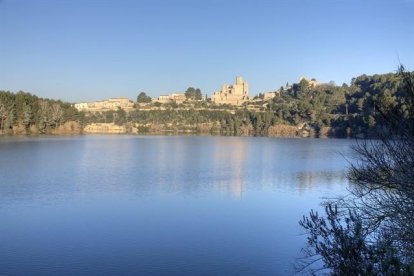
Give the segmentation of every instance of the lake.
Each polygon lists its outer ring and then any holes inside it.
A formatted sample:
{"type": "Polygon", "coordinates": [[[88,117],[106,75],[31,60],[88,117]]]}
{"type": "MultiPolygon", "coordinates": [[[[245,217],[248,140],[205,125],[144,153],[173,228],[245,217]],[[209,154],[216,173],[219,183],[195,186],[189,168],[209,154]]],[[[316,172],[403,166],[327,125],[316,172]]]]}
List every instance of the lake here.
{"type": "Polygon", "coordinates": [[[323,197],[331,198],[346,193],[348,182],[345,175],[348,164],[342,155],[351,156],[351,140],[258,138],[252,137],[182,137],[113,135],[109,136],[46,137],[0,137],[0,274],[25,275],[173,275],[279,275],[292,273],[292,266],[305,242],[305,237],[297,222],[312,209],[321,209],[320,204],[323,197]]]}

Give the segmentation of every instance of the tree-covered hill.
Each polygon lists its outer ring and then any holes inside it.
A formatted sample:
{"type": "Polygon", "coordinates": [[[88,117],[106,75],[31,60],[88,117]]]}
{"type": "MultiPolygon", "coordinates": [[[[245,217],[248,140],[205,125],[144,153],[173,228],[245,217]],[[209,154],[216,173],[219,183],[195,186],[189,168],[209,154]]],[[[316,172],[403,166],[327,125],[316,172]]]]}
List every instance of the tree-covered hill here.
{"type": "MultiPolygon", "coordinates": [[[[338,86],[333,83],[316,84],[305,79],[279,90],[274,98],[266,101],[260,96],[240,107],[217,105],[209,101],[196,101],[189,99],[182,104],[170,103],[166,104],[152,103],[147,100],[137,102],[134,110],[127,112],[121,109],[102,112],[78,112],[72,105],[59,101],[39,98],[34,95],[23,92],[15,93],[0,91],[0,133],[57,133],[56,129],[69,122],[76,122],[81,132],[82,126],[93,124],[112,124],[124,127],[126,133],[208,133],[222,135],[291,136],[332,137],[371,137],[383,124],[375,113],[386,112],[396,106],[404,110],[405,95],[402,86],[401,78],[398,74],[390,73],[369,76],[362,75],[352,79],[350,85],[345,84],[338,86]]],[[[148,98],[144,92],[139,98],[148,98]]]]}
{"type": "Polygon", "coordinates": [[[59,100],[55,100],[40,98],[32,94],[23,92],[13,93],[6,91],[0,91],[0,133],[5,134],[46,134],[55,133],[58,128],[69,122],[75,122],[78,124],[73,126],[75,132],[75,128],[79,128],[79,124],[82,120],[84,114],[77,111],[71,104],[63,102],[59,100]]]}

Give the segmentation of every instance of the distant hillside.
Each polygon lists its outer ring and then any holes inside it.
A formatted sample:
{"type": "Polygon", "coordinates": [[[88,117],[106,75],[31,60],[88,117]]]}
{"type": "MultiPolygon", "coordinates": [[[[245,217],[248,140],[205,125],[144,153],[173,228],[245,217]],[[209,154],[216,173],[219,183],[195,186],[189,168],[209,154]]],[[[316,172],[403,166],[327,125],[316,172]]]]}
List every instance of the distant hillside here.
{"type": "Polygon", "coordinates": [[[69,104],[58,100],[44,99],[31,94],[23,92],[13,93],[5,91],[0,91],[0,134],[73,134],[80,133],[82,128],[81,124],[84,114],[79,112],[69,104]]]}
{"type": "Polygon", "coordinates": [[[305,79],[279,91],[273,99],[265,100],[260,97],[240,107],[228,106],[217,106],[210,102],[197,102],[191,101],[178,104],[174,103],[162,104],[158,103],[138,104],[129,112],[121,109],[102,112],[79,112],[68,103],[40,98],[25,92],[12,93],[0,91],[0,132],[4,134],[42,134],[79,133],[83,131],[95,133],[177,134],[181,133],[227,135],[283,136],[316,137],[370,137],[375,129],[382,126],[380,113],[384,115],[395,105],[404,110],[404,91],[402,90],[401,79],[398,74],[391,73],[371,76],[363,75],[352,79],[351,85],[317,84],[305,79]]]}

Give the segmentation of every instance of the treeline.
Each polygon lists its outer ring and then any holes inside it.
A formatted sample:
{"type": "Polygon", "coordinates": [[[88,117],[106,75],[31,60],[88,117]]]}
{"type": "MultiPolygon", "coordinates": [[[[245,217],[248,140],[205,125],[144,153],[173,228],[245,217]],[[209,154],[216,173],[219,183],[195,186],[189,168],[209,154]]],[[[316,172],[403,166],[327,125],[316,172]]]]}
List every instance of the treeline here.
{"type": "Polygon", "coordinates": [[[238,110],[233,114],[224,110],[203,110],[187,109],[189,110],[179,109],[171,109],[167,110],[150,110],[146,111],[140,110],[135,110],[127,113],[122,110],[96,113],[89,113],[85,118],[85,123],[114,123],[118,125],[122,125],[137,126],[138,133],[150,133],[157,129],[157,132],[181,132],[206,133],[224,135],[267,135],[269,127],[276,124],[277,116],[272,112],[252,112],[245,110],[238,110]]]}
{"type": "Polygon", "coordinates": [[[348,115],[343,116],[332,122],[333,127],[340,130],[345,134],[352,134],[367,137],[374,137],[378,131],[384,127],[384,121],[382,118],[392,111],[396,106],[404,112],[407,108],[405,102],[407,98],[406,92],[402,78],[399,74],[383,74],[381,75],[375,75],[371,76],[363,75],[353,79],[350,86],[346,91],[346,106],[342,105],[342,110],[346,108],[348,115]],[[380,112],[383,116],[378,116],[380,112]]]}
{"type": "MultiPolygon", "coordinates": [[[[13,133],[16,128],[25,133],[49,133],[69,121],[78,123],[80,127],[94,123],[113,123],[120,126],[125,126],[129,133],[152,133],[175,132],[208,133],[220,135],[254,135],[259,136],[282,135],[278,128],[288,129],[288,136],[335,137],[373,137],[384,125],[377,113],[385,113],[397,106],[403,110],[408,107],[404,104],[405,98],[402,80],[399,74],[390,73],[370,76],[363,75],[353,79],[350,85],[345,84],[338,86],[333,83],[323,84],[316,84],[303,79],[298,83],[281,88],[273,99],[265,101],[259,97],[241,107],[217,105],[208,101],[194,101],[182,104],[170,103],[166,104],[148,103],[144,108],[137,104],[135,110],[128,112],[121,110],[89,113],[79,112],[68,103],[41,98],[24,92],[13,93],[0,91],[0,133],[13,133]]],[[[194,95],[198,94],[196,89],[192,89],[194,95]]],[[[142,99],[147,95],[140,93],[142,99]]]]}
{"type": "Polygon", "coordinates": [[[83,120],[84,114],[79,112],[72,106],[59,100],[55,100],[40,98],[32,94],[23,92],[13,93],[6,91],[0,91],[0,133],[7,134],[48,134],[67,122],[76,122],[80,125],[83,120]]]}
{"type": "Polygon", "coordinates": [[[404,110],[404,95],[401,78],[398,74],[386,74],[369,76],[363,75],[353,79],[350,85],[345,84],[338,86],[332,83],[316,85],[304,79],[299,82],[285,88],[281,88],[273,99],[269,101],[260,100],[257,96],[256,100],[241,107],[229,107],[225,109],[210,102],[200,102],[198,106],[187,106],[183,104],[159,104],[158,108],[162,106],[164,110],[141,110],[137,107],[134,111],[127,113],[122,110],[86,114],[85,123],[113,123],[121,125],[137,126],[139,133],[152,132],[156,129],[171,132],[201,132],[225,135],[255,135],[262,136],[271,135],[278,126],[289,126],[296,127],[296,136],[331,137],[372,137],[383,124],[376,115],[379,111],[386,112],[399,104],[404,110]]]}
{"type": "Polygon", "coordinates": [[[370,137],[374,136],[378,129],[382,128],[384,124],[380,117],[376,116],[378,112],[387,113],[391,111],[394,107],[398,106],[404,111],[407,107],[404,103],[406,98],[405,91],[403,86],[402,77],[398,74],[389,73],[389,74],[374,75],[370,76],[364,75],[354,78],[349,86],[345,84],[338,86],[327,84],[312,86],[305,80],[293,85],[289,90],[274,99],[269,106],[278,116],[283,122],[294,125],[307,124],[317,133],[324,128],[329,128],[328,136],[339,137],[353,137],[357,136],[370,137]]]}

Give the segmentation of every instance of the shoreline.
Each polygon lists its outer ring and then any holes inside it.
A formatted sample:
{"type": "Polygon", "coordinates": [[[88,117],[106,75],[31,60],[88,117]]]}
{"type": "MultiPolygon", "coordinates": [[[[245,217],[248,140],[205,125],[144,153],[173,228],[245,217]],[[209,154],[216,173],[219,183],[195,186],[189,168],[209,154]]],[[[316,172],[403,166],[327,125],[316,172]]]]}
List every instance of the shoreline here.
{"type": "Polygon", "coordinates": [[[65,134],[0,134],[0,139],[7,138],[31,138],[64,137],[101,136],[135,136],[148,137],[152,136],[157,137],[239,137],[262,138],[269,138],[300,139],[304,140],[309,139],[317,139],[326,140],[337,139],[341,140],[352,139],[358,139],[355,137],[319,137],[309,136],[305,137],[299,136],[281,136],[259,135],[224,135],[218,134],[198,133],[122,133],[98,132],[96,133],[87,133],[65,134]]]}
{"type": "Polygon", "coordinates": [[[212,123],[186,125],[174,124],[130,124],[130,123],[119,125],[112,123],[91,123],[84,125],[75,121],[68,121],[53,128],[45,129],[41,131],[34,125],[29,128],[25,128],[20,124],[14,126],[7,131],[1,131],[0,136],[25,136],[29,137],[40,136],[67,136],[90,135],[114,135],[167,136],[203,136],[258,137],[269,137],[292,138],[298,139],[303,138],[332,139],[369,138],[364,134],[346,135],[334,127],[328,127],[316,128],[305,123],[298,125],[279,124],[271,125],[259,132],[255,131],[252,125],[246,125],[237,131],[224,129],[212,123]]]}

